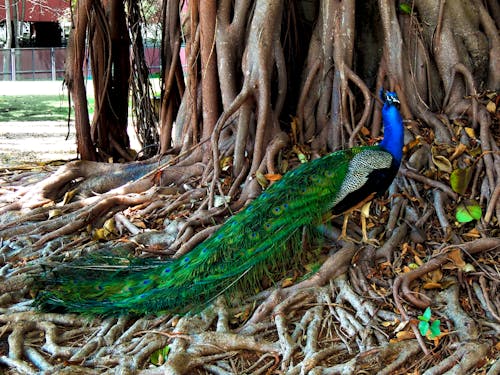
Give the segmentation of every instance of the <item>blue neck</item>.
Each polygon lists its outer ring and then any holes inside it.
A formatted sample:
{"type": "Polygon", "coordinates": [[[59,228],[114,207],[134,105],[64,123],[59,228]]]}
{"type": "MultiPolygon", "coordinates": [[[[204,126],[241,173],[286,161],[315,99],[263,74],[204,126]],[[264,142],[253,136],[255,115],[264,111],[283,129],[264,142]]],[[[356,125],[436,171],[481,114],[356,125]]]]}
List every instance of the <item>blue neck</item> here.
{"type": "Polygon", "coordinates": [[[400,112],[394,104],[385,103],[382,110],[382,116],[384,127],[384,137],[379,146],[390,153],[394,157],[399,164],[402,158],[402,151],[404,143],[404,137],[403,122],[400,112]]]}

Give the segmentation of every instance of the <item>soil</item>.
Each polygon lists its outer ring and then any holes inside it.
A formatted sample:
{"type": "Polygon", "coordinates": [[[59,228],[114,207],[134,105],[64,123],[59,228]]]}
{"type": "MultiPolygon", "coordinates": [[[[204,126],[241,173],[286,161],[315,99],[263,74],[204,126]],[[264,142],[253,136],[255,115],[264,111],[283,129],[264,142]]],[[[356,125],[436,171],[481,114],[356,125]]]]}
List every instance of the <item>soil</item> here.
{"type": "Polygon", "coordinates": [[[10,168],[26,164],[45,162],[55,160],[70,160],[77,157],[74,124],[72,124],[68,130],[68,124],[60,121],[44,121],[14,122],[0,122],[0,168],[10,168]]]}

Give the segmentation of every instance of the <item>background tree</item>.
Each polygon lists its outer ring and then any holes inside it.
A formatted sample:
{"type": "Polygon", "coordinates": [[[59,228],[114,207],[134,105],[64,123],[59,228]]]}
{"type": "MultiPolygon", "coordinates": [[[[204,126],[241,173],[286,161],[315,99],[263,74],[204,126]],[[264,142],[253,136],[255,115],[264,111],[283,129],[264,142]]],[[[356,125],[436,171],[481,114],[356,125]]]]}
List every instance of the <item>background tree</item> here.
{"type": "MultiPolygon", "coordinates": [[[[164,365],[146,372],[191,373],[195,370],[218,373],[258,372],[315,373],[353,373],[364,371],[391,373],[411,360],[408,371],[428,369],[428,373],[471,371],[478,366],[493,373],[499,366],[495,346],[499,308],[495,291],[498,287],[498,232],[500,176],[497,92],[500,82],[499,6],[496,2],[419,0],[411,2],[373,1],[199,1],[162,3],[162,86],[159,122],[156,126],[140,50],[133,49],[129,60],[125,46],[141,44],[137,24],[141,11],[134,2],[79,0],[77,5],[67,81],[74,100],[80,161],[68,163],[56,171],[29,175],[15,174],[5,177],[0,235],[4,240],[1,331],[8,339],[9,355],[0,357],[2,364],[33,372],[34,366],[54,372],[56,355],[80,367],[146,368],[150,362],[164,365]],[[222,298],[197,316],[134,319],[130,317],[88,321],[71,315],[35,314],[26,307],[27,292],[34,287],[31,276],[40,273],[47,262],[60,261],[101,250],[148,256],[179,257],[208,236],[221,221],[260,193],[263,188],[302,160],[355,144],[376,141],[380,134],[380,105],[376,94],[381,87],[394,89],[402,100],[401,110],[406,121],[406,154],[402,169],[386,200],[372,203],[372,236],[381,246],[337,242],[339,217],[320,228],[325,235],[324,246],[309,251],[303,267],[291,271],[278,286],[234,306],[222,298]],[[122,164],[100,163],[93,160],[127,159],[125,98],[130,77],[141,130],[143,160],[122,164]],[[96,114],[90,124],[81,72],[88,47],[96,86],[96,114]],[[441,325],[442,335],[419,331],[416,317],[429,326],[441,325]],[[179,57],[182,42],[186,47],[187,71],[184,78],[179,57]],[[299,277],[319,268],[315,274],[298,283],[299,277]],[[56,337],[56,327],[65,333],[56,337]],[[430,305],[432,314],[422,313],[430,305]]],[[[359,234],[355,218],[350,225],[351,236],[359,234]]]]}

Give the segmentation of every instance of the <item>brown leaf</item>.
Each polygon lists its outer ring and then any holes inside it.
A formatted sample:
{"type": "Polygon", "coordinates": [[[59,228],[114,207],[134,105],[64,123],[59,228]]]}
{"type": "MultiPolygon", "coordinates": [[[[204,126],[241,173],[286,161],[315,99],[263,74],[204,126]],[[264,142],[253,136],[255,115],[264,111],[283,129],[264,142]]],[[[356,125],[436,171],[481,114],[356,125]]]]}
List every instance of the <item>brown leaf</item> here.
{"type": "Polygon", "coordinates": [[[282,175],[280,174],[265,174],[264,176],[267,180],[272,181],[277,181],[281,179],[282,177],[282,175]]]}
{"type": "Polygon", "coordinates": [[[423,284],[423,288],[428,290],[433,289],[442,289],[442,284],[434,282],[428,282],[423,284]]]}
{"type": "Polygon", "coordinates": [[[442,171],[447,173],[451,173],[452,171],[452,166],[449,160],[445,157],[441,155],[438,155],[434,156],[433,154],[432,159],[433,163],[435,164],[438,169],[442,171]]]}
{"type": "Polygon", "coordinates": [[[448,252],[447,256],[449,260],[453,262],[453,263],[457,268],[461,268],[465,266],[466,263],[465,262],[462,257],[462,254],[461,250],[457,249],[455,249],[448,252]]]}
{"type": "Polygon", "coordinates": [[[487,111],[493,114],[497,113],[496,112],[496,105],[493,101],[489,101],[486,106],[487,111]]]}
{"type": "Polygon", "coordinates": [[[402,341],[411,339],[415,338],[413,331],[401,331],[396,334],[397,341],[402,341]]]}
{"type": "Polygon", "coordinates": [[[470,127],[465,127],[464,129],[466,133],[469,137],[474,139],[476,138],[474,129],[470,127]]]}

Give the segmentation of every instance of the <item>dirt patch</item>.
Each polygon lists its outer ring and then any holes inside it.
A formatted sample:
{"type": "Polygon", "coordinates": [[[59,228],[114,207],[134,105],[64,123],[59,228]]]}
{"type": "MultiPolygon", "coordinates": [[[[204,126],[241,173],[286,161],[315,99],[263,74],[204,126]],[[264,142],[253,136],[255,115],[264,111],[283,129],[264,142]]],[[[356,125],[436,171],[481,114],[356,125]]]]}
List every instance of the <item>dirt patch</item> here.
{"type": "Polygon", "coordinates": [[[0,122],[0,168],[13,167],[28,163],[42,162],[54,160],[68,160],[76,158],[76,142],[74,128],[73,123],[68,135],[68,127],[67,123],[59,121],[46,121],[14,122],[0,122]]]}

